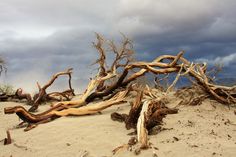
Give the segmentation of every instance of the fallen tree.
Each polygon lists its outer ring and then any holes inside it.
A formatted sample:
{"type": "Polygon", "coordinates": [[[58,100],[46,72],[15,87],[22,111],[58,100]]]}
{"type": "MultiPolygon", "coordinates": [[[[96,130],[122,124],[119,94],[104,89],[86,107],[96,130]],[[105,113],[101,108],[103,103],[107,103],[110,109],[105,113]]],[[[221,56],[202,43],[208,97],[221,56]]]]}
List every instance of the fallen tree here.
{"type": "Polygon", "coordinates": [[[0,101],[5,101],[20,100],[24,99],[26,100],[28,104],[32,106],[29,110],[31,112],[33,112],[37,110],[39,105],[44,102],[51,101],[58,101],[67,100],[67,101],[71,100],[74,95],[75,97],[74,89],[72,88],[71,81],[72,68],[70,68],[65,71],[56,73],[57,74],[53,75],[51,79],[50,79],[42,88],[38,82],[37,81],[37,85],[39,92],[33,96],[30,95],[32,94],[26,93],[24,92],[22,88],[18,88],[15,92],[16,93],[11,93],[2,91],[0,94],[0,101]],[[69,79],[68,80],[69,89],[66,90],[61,92],[55,92],[47,93],[47,91],[46,91],[54,82],[59,76],[63,76],[64,75],[68,75],[69,79]]]}
{"type": "MultiPolygon", "coordinates": [[[[99,54],[99,58],[96,62],[99,66],[99,70],[96,76],[91,79],[86,89],[79,100],[63,101],[56,103],[47,111],[37,114],[33,114],[29,112],[21,106],[17,106],[4,109],[5,114],[11,114],[16,113],[22,121],[28,123],[31,127],[42,123],[47,122],[59,117],[71,115],[78,116],[90,114],[95,114],[110,106],[122,103],[125,99],[135,83],[135,80],[148,73],[152,73],[156,75],[173,73],[177,73],[176,80],[168,87],[167,92],[175,85],[179,78],[179,77],[188,75],[195,79],[197,84],[203,88],[205,92],[209,94],[209,97],[214,99],[224,104],[229,104],[236,103],[236,93],[235,95],[236,88],[235,86],[231,87],[222,86],[212,83],[206,74],[207,68],[207,64],[192,63],[183,57],[184,51],[179,52],[177,55],[163,55],[158,57],[151,62],[140,62],[142,61],[135,62],[132,57],[133,52],[131,41],[125,37],[120,47],[116,46],[113,41],[106,40],[98,34],[96,34],[97,42],[93,44],[99,54]],[[107,65],[107,53],[105,47],[109,47],[114,56],[113,62],[109,65],[107,65]],[[105,101],[99,101],[99,99],[103,99],[105,101]]],[[[129,115],[121,115],[117,114],[116,116],[125,118],[126,128],[137,128],[139,142],[141,143],[143,148],[147,146],[147,139],[146,141],[147,132],[154,126],[160,123],[164,115],[177,112],[177,110],[167,108],[160,103],[161,100],[156,98],[152,91],[146,90],[144,95],[150,99],[143,98],[140,93],[136,102],[131,108],[129,115]]],[[[38,99],[42,98],[46,89],[55,79],[57,75],[55,75],[51,81],[42,88],[39,86],[40,91],[39,94],[38,99]]],[[[38,107],[38,103],[32,107],[30,111],[34,110],[38,107]]]]}

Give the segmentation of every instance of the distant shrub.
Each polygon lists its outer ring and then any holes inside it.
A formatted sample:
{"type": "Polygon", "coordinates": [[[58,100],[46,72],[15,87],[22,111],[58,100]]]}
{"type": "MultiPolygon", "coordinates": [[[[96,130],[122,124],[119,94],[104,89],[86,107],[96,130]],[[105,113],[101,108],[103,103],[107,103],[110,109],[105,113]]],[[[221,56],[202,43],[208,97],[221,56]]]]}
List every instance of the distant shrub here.
{"type": "Polygon", "coordinates": [[[6,73],[7,70],[5,61],[0,55],[0,76],[2,72],[5,71],[6,73]]]}
{"type": "Polygon", "coordinates": [[[15,91],[12,85],[7,84],[3,84],[1,85],[0,86],[0,94],[5,94],[10,95],[15,94],[15,91]]]}

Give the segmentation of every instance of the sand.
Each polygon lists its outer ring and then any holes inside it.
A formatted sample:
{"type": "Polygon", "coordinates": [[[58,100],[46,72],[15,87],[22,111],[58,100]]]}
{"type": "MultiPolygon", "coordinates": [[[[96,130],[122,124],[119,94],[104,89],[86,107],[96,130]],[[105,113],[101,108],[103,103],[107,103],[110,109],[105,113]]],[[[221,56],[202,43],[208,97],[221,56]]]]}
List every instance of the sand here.
{"type": "MultiPolygon", "coordinates": [[[[112,150],[122,145],[127,144],[129,139],[134,136],[126,135],[134,130],[125,130],[124,123],[111,121],[110,114],[115,111],[121,113],[127,113],[129,109],[129,105],[125,104],[114,106],[102,112],[102,114],[77,117],[63,117],[48,123],[40,125],[31,131],[24,132],[22,128],[14,128],[20,122],[18,117],[15,114],[11,115],[4,115],[3,110],[6,107],[18,105],[23,105],[28,108],[29,107],[21,103],[9,102],[0,102],[0,140],[6,138],[6,130],[9,129],[13,140],[12,144],[4,146],[2,140],[0,144],[0,157],[31,157],[35,156],[50,157],[54,156],[61,157],[69,156],[82,157],[108,157],[112,156],[121,157],[129,157],[136,156],[134,152],[134,147],[132,151],[122,149],[113,156],[112,150]]],[[[167,128],[156,135],[149,136],[149,140],[156,149],[142,150],[138,156],[143,157],[153,157],[155,152],[158,157],[208,157],[213,156],[232,157],[236,157],[236,116],[234,113],[235,108],[229,108],[213,101],[205,100],[201,106],[179,106],[179,114],[169,115],[165,118],[162,128],[167,128]]],[[[174,98],[168,105],[173,107],[180,101],[174,98]]],[[[46,109],[49,105],[44,105],[39,107],[41,112],[46,109]]]]}

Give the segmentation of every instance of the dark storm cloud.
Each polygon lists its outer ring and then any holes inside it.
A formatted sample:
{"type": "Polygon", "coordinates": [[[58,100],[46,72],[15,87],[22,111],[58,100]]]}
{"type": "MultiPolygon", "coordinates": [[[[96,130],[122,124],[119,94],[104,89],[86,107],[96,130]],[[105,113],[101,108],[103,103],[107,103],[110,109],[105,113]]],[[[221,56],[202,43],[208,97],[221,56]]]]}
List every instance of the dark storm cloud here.
{"type": "MultiPolygon", "coordinates": [[[[212,65],[219,62],[225,65],[227,72],[231,69],[236,67],[236,35],[236,1],[234,0],[200,0],[196,1],[192,0],[119,0],[99,0],[95,1],[87,0],[54,0],[42,1],[20,0],[1,0],[0,5],[0,55],[5,57],[8,63],[8,81],[18,87],[23,86],[29,89],[34,85],[36,81],[44,82],[54,73],[65,69],[69,67],[74,67],[74,83],[79,87],[84,88],[85,82],[94,70],[88,70],[90,64],[96,59],[97,55],[91,44],[94,40],[94,36],[93,32],[98,32],[109,38],[117,40],[122,36],[118,32],[124,33],[134,41],[134,45],[137,52],[137,56],[139,60],[151,60],[157,56],[166,53],[175,54],[182,49],[186,50],[185,56],[192,61],[206,61],[212,65]]],[[[236,73],[231,73],[232,77],[236,73]]]]}
{"type": "MultiPolygon", "coordinates": [[[[8,40],[6,44],[1,48],[4,49],[2,54],[6,59],[8,63],[8,72],[7,77],[8,81],[14,84],[15,86],[20,87],[20,86],[35,87],[36,80],[43,83],[49,79],[52,74],[56,72],[65,70],[70,67],[74,67],[74,80],[77,85],[81,84],[84,89],[84,83],[90,75],[91,69],[92,68],[88,66],[96,59],[97,55],[94,50],[91,43],[93,39],[94,35],[92,33],[90,38],[85,34],[77,30],[70,30],[64,31],[56,32],[49,36],[44,38],[38,39],[14,39],[8,40]]],[[[62,84],[63,88],[65,86],[62,84]]]]}
{"type": "Polygon", "coordinates": [[[174,54],[181,50],[186,50],[185,57],[193,61],[207,61],[211,65],[219,63],[224,65],[225,75],[232,77],[235,77],[235,72],[228,73],[230,68],[235,68],[236,59],[234,57],[236,53],[236,17],[235,19],[236,11],[236,1],[230,0],[223,1],[213,0],[205,1],[201,0],[197,1],[186,0],[176,1],[171,0],[163,1],[149,0],[145,1],[137,0],[133,0],[129,1],[122,1],[120,8],[123,8],[122,12],[119,17],[119,27],[124,29],[135,39],[137,52],[140,52],[138,56],[148,60],[152,60],[154,56],[167,53],[174,54]]]}

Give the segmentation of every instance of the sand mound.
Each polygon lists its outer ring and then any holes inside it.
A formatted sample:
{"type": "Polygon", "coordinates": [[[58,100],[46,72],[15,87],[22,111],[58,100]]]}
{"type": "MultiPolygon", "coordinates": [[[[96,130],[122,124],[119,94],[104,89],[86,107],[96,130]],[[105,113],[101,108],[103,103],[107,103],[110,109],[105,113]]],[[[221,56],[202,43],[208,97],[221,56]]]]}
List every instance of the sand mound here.
{"type": "MultiPolygon", "coordinates": [[[[12,144],[4,146],[2,141],[0,144],[0,157],[19,156],[31,157],[32,156],[76,156],[80,157],[119,156],[136,156],[134,148],[131,150],[122,149],[113,156],[112,150],[127,143],[132,136],[126,135],[134,130],[126,130],[123,123],[111,121],[110,114],[115,111],[122,113],[127,113],[131,107],[127,104],[122,104],[118,106],[114,106],[105,110],[100,114],[88,116],[74,117],[63,117],[48,123],[40,125],[36,128],[28,132],[24,132],[22,128],[14,128],[20,122],[17,116],[13,115],[4,115],[3,110],[6,107],[21,105],[28,108],[30,107],[23,104],[10,102],[6,102],[0,104],[0,117],[1,121],[0,130],[0,140],[6,138],[6,130],[9,129],[13,140],[12,144]]],[[[153,149],[141,151],[140,156],[152,156],[156,153],[160,157],[203,156],[221,156],[232,157],[236,156],[236,122],[234,110],[220,104],[214,101],[207,99],[199,106],[179,106],[179,114],[169,115],[164,119],[164,123],[161,131],[154,135],[149,136],[153,149]]],[[[176,106],[180,100],[173,98],[167,105],[170,107],[176,106]]],[[[49,107],[46,105],[40,107],[41,112],[49,107]]]]}

